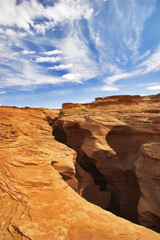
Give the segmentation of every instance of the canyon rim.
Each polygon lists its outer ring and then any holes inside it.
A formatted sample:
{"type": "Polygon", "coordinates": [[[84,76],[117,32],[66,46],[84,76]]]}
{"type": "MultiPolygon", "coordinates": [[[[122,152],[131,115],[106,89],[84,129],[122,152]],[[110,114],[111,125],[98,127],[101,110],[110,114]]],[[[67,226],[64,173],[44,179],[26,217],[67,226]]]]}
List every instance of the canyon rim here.
{"type": "Polygon", "coordinates": [[[94,102],[86,104],[77,104],[67,103],[63,105],[61,110],[41,108],[32,108],[0,107],[0,185],[0,239],[5,240],[38,240],[132,240],[160,240],[160,222],[160,94],[145,97],[135,96],[115,96],[103,98],[97,98],[94,102]]]}

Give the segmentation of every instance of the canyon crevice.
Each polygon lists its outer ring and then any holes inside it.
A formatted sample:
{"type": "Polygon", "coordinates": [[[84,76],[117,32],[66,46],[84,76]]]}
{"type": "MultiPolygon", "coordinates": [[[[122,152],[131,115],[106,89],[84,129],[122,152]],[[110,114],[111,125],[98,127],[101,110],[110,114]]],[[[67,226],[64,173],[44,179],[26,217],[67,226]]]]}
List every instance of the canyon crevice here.
{"type": "MultiPolygon", "coordinates": [[[[160,224],[160,217],[159,210],[160,203],[159,198],[160,194],[159,190],[160,184],[158,173],[160,171],[156,168],[157,174],[154,181],[152,174],[148,175],[144,175],[140,169],[141,165],[138,163],[143,161],[147,166],[147,161],[141,160],[144,159],[142,149],[146,148],[146,152],[152,149],[148,150],[147,146],[154,146],[153,151],[157,151],[157,157],[159,153],[160,133],[159,96],[158,94],[157,99],[153,96],[147,99],[147,97],[141,98],[138,96],[130,97],[132,96],[123,96],[99,99],[90,104],[76,105],[78,104],[64,104],[61,112],[57,120],[53,126],[53,134],[56,140],[65,144],[77,152],[76,167],[76,175],[78,182],[78,193],[87,200],[117,215],[133,222],[141,224],[159,232],[160,224]]],[[[151,153],[148,157],[150,162],[156,162],[156,165],[160,166],[158,160],[153,161],[151,153]]]]}
{"type": "Polygon", "coordinates": [[[38,240],[51,240],[125,240],[159,240],[159,234],[149,229],[159,232],[160,218],[160,118],[160,95],[146,97],[132,96],[120,96],[104,98],[98,98],[95,102],[88,104],[64,104],[62,110],[22,108],[8,107],[0,107],[0,239],[5,240],[38,240]],[[138,223],[148,228],[134,224],[132,222],[138,223]]]}

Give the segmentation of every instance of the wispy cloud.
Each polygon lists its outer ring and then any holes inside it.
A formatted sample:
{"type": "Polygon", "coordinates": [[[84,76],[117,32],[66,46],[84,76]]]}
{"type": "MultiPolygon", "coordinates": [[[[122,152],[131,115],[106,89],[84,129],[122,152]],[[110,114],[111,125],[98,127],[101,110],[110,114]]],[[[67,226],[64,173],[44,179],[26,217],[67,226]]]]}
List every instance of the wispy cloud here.
{"type": "Polygon", "coordinates": [[[133,77],[138,75],[139,73],[139,71],[132,71],[134,72],[127,73],[123,73],[114,75],[109,77],[105,80],[104,81],[109,84],[111,84],[119,80],[133,77]]]}
{"type": "Polygon", "coordinates": [[[146,53],[142,53],[138,51],[141,46],[141,37],[145,24],[147,20],[151,15],[155,9],[156,4],[156,0],[144,2],[140,1],[123,1],[114,0],[107,3],[108,9],[105,4],[106,3],[101,4],[98,12],[96,17],[92,17],[89,21],[89,26],[91,31],[91,35],[93,40],[97,46],[97,50],[99,53],[99,57],[101,61],[108,61],[115,64],[121,68],[132,62],[133,63],[141,56],[146,53]]]}
{"type": "Polygon", "coordinates": [[[57,55],[62,54],[62,51],[60,50],[56,50],[58,49],[55,50],[42,52],[41,54],[48,55],[57,55]]]}
{"type": "Polygon", "coordinates": [[[145,74],[156,71],[159,71],[160,69],[160,44],[153,54],[150,55],[147,60],[146,60],[139,65],[139,67],[145,69],[143,70],[144,74],[145,74]]]}
{"type": "Polygon", "coordinates": [[[138,84],[138,87],[146,87],[154,85],[152,86],[157,85],[160,83],[158,82],[151,82],[153,83],[150,82],[148,83],[146,83],[138,84]]]}
{"type": "Polygon", "coordinates": [[[95,71],[97,67],[96,61],[92,60],[92,55],[88,56],[89,48],[84,40],[78,36],[78,32],[73,24],[76,19],[78,25],[78,22],[82,18],[87,20],[91,17],[94,11],[89,1],[88,0],[82,4],[82,0],[77,0],[74,2],[71,0],[61,0],[52,5],[44,6],[36,0],[23,1],[16,5],[16,0],[7,0],[5,4],[0,3],[0,25],[3,26],[0,30],[0,34],[2,47],[0,53],[3,60],[2,60],[1,64],[6,64],[5,70],[1,72],[3,79],[1,83],[1,87],[8,86],[24,86],[53,83],[52,84],[69,81],[74,82],[79,82],[96,76],[95,71]],[[59,38],[53,38],[53,40],[49,39],[47,35],[43,37],[37,36],[37,33],[44,33],[51,28],[54,32],[54,27],[59,23],[63,29],[63,24],[70,24],[71,30],[73,34],[66,35],[66,38],[59,40],[59,38]],[[27,37],[28,35],[33,47],[36,43],[39,48],[43,49],[37,54],[34,48],[30,49],[25,47],[25,41],[29,39],[27,37]],[[58,71],[67,70],[70,72],[60,77],[53,76],[47,71],[52,69],[58,71]],[[44,46],[43,39],[46,43],[50,42],[55,50],[48,51],[43,50],[44,46]],[[52,67],[44,67],[42,63],[56,63],[59,62],[59,64],[52,67]],[[12,30],[11,28],[16,26],[20,29],[17,31],[12,30]],[[44,29],[38,32],[37,27],[44,29]],[[6,37],[10,34],[10,40],[6,37]],[[37,66],[40,62],[42,66],[37,66]],[[18,36],[15,32],[19,32],[18,36]],[[41,54],[45,56],[40,56],[41,54]]]}
{"type": "Polygon", "coordinates": [[[112,84],[107,84],[109,85],[103,85],[99,86],[101,85],[95,87],[95,86],[93,87],[83,88],[83,92],[85,93],[96,92],[94,93],[99,92],[99,93],[106,92],[116,92],[120,90],[120,88],[112,84]]]}
{"type": "Polygon", "coordinates": [[[144,52],[145,53],[135,59],[135,62],[143,61],[145,59],[151,54],[151,50],[146,50],[148,51],[144,52]]]}
{"type": "Polygon", "coordinates": [[[146,88],[146,89],[151,90],[160,90],[160,85],[154,85],[156,86],[151,86],[146,88]]]}
{"type": "Polygon", "coordinates": [[[36,0],[24,1],[20,2],[18,5],[16,0],[7,0],[4,4],[1,0],[0,5],[0,24],[4,26],[16,26],[20,28],[22,28],[29,32],[31,32],[31,30],[30,26],[36,30],[37,30],[37,26],[42,26],[48,29],[52,27],[52,28],[57,24],[60,22],[67,20],[72,20],[77,19],[82,17],[88,18],[92,15],[93,11],[93,9],[87,7],[89,6],[85,3],[82,5],[80,0],[78,0],[74,2],[70,0],[62,0],[57,2],[52,6],[44,6],[36,0]],[[38,22],[37,24],[34,20],[38,19],[39,18],[45,18],[42,24],[38,22]]]}
{"type": "Polygon", "coordinates": [[[71,63],[69,64],[65,64],[67,65],[62,64],[51,67],[48,67],[48,69],[60,71],[63,70],[68,70],[72,68],[73,66],[73,64],[71,63]]]}
{"type": "Polygon", "coordinates": [[[120,88],[110,85],[106,86],[108,85],[104,86],[101,88],[101,91],[118,91],[119,89],[120,88]]]}
{"type": "Polygon", "coordinates": [[[105,80],[108,83],[113,83],[117,81],[122,79],[126,79],[135,77],[140,76],[154,72],[160,71],[160,46],[158,46],[156,50],[151,54],[147,57],[147,59],[143,61],[134,68],[136,69],[130,72],[124,72],[120,74],[116,74],[109,77],[105,80]]]}
{"type": "Polygon", "coordinates": [[[117,1],[114,1],[119,23],[119,30],[122,31],[123,36],[122,34],[123,39],[124,47],[128,48],[128,49],[133,55],[133,57],[137,57],[139,54],[138,50],[141,45],[141,34],[143,30],[145,22],[151,15],[155,9],[155,5],[156,1],[148,2],[146,3],[148,4],[144,4],[138,1],[128,1],[127,4],[126,4],[122,6],[121,2],[117,1]]]}
{"type": "Polygon", "coordinates": [[[38,57],[38,59],[37,57],[35,61],[39,63],[49,62],[50,63],[55,63],[61,61],[61,57],[38,57]]]}
{"type": "Polygon", "coordinates": [[[144,5],[139,1],[128,1],[123,4],[118,0],[109,1],[101,0],[98,1],[84,0],[65,0],[53,1],[53,4],[44,5],[37,0],[21,1],[18,5],[16,0],[6,0],[5,3],[0,2],[0,54],[1,58],[0,63],[2,67],[1,76],[1,87],[10,86],[33,86],[41,84],[55,84],[65,82],[81,83],[90,80],[95,79],[103,82],[104,86],[99,88],[102,91],[118,91],[119,87],[112,85],[117,81],[123,79],[128,79],[160,70],[160,46],[154,52],[150,50],[146,50],[142,53],[139,49],[141,45],[141,35],[143,31],[145,22],[153,12],[155,8],[155,0],[149,1],[144,5]],[[65,75],[63,70],[66,70],[65,75]],[[132,67],[127,68],[128,65],[132,67]]]}
{"type": "Polygon", "coordinates": [[[2,94],[6,94],[6,91],[2,91],[1,90],[0,95],[2,94]]]}
{"type": "Polygon", "coordinates": [[[34,54],[36,52],[34,51],[23,50],[22,53],[23,54],[27,55],[28,54],[34,54]]]}
{"type": "Polygon", "coordinates": [[[71,64],[73,64],[72,68],[68,69],[70,70],[69,75],[63,76],[63,78],[71,79],[75,78],[76,83],[78,77],[78,81],[82,81],[83,82],[87,80],[95,77],[101,75],[99,71],[99,66],[97,63],[94,55],[87,44],[82,32],[80,31],[80,27],[81,26],[77,25],[72,29],[72,34],[71,34],[61,41],[59,41],[55,42],[57,48],[62,50],[63,52],[63,65],[72,66],[67,64],[73,63],[71,64]]]}

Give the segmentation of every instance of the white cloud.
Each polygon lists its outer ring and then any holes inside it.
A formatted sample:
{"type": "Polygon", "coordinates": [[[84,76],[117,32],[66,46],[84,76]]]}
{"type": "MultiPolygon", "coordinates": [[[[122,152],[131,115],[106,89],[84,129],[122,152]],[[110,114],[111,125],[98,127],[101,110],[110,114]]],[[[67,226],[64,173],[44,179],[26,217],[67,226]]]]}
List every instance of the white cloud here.
{"type": "Polygon", "coordinates": [[[75,74],[69,73],[64,75],[63,74],[62,78],[69,81],[80,82],[81,82],[80,79],[81,79],[81,75],[79,74],[75,74]]]}
{"type": "Polygon", "coordinates": [[[97,64],[96,60],[93,53],[91,51],[85,40],[84,36],[79,33],[81,33],[80,26],[77,24],[72,30],[72,34],[71,34],[67,37],[61,41],[57,41],[56,44],[57,48],[62,50],[63,52],[63,65],[68,65],[69,63],[73,63],[73,67],[70,70],[70,74],[73,74],[71,75],[67,75],[67,79],[68,77],[75,78],[72,76],[76,76],[75,80],[77,79],[77,75],[79,81],[83,82],[89,79],[100,76],[102,73],[99,68],[99,64],[97,64]]]}
{"type": "Polygon", "coordinates": [[[82,0],[78,0],[74,2],[71,0],[61,0],[57,2],[52,6],[47,6],[45,7],[40,3],[36,0],[24,1],[17,5],[15,0],[5,0],[5,5],[3,1],[0,1],[0,25],[7,26],[16,26],[20,28],[22,28],[29,32],[31,32],[30,28],[30,24],[37,31],[45,32],[45,28],[47,29],[51,27],[52,27],[58,23],[66,20],[70,20],[79,19],[83,16],[83,17],[88,18],[92,15],[93,11],[93,9],[92,8],[88,8],[88,4],[83,2],[83,4],[82,5],[82,0]],[[48,25],[46,20],[42,24],[36,24],[34,21],[35,19],[40,18],[42,19],[43,17],[49,20],[49,24],[48,25]],[[43,31],[42,31],[41,27],[44,27],[43,31]]]}
{"type": "Polygon", "coordinates": [[[134,59],[138,57],[139,55],[139,48],[141,45],[141,34],[144,28],[145,23],[146,21],[151,15],[155,9],[156,4],[155,0],[151,1],[149,1],[145,4],[142,4],[137,1],[128,1],[126,5],[122,5],[119,1],[114,1],[118,19],[119,24],[117,25],[119,29],[120,30],[116,29],[122,32],[121,36],[122,36],[124,46],[130,51],[132,52],[132,58],[134,59]]]}
{"type": "Polygon", "coordinates": [[[58,49],[50,51],[42,52],[40,53],[42,54],[51,56],[49,55],[57,55],[62,54],[62,51],[60,50],[56,50],[58,49]]]}
{"type": "Polygon", "coordinates": [[[54,76],[47,75],[43,68],[35,64],[30,62],[26,59],[21,59],[21,62],[19,62],[16,71],[17,69],[17,73],[12,74],[14,73],[11,70],[5,71],[5,81],[1,81],[1,87],[19,86],[20,87],[30,88],[34,86],[45,84],[58,84],[63,82],[74,81],[74,80],[67,78],[62,78],[54,76]]]}
{"type": "Polygon", "coordinates": [[[23,50],[22,53],[23,54],[25,55],[30,54],[34,54],[36,52],[34,51],[23,50]]]}
{"type": "Polygon", "coordinates": [[[121,79],[124,79],[134,77],[138,75],[139,73],[138,69],[137,71],[133,71],[129,73],[116,74],[107,78],[105,81],[105,82],[110,84],[115,82],[121,79]]]}
{"type": "MultiPolygon", "coordinates": [[[[141,46],[142,34],[146,22],[149,18],[155,9],[156,5],[156,0],[148,1],[144,2],[136,0],[126,1],[123,5],[120,0],[115,0],[111,1],[111,5],[103,3],[99,0],[98,10],[99,14],[92,16],[89,20],[89,28],[90,34],[97,48],[99,55],[99,60],[103,62],[107,61],[111,63],[117,63],[118,66],[125,66],[129,62],[135,62],[140,57],[142,57],[142,53],[138,52],[141,46]],[[104,11],[106,11],[106,14],[100,14],[104,11]],[[119,63],[116,62],[115,59],[119,59],[119,63]]],[[[144,53],[144,56],[148,53],[144,53]]]]}
{"type": "Polygon", "coordinates": [[[149,55],[148,58],[138,65],[136,67],[134,71],[121,73],[120,74],[116,74],[109,77],[104,81],[107,83],[113,83],[119,80],[124,79],[140,76],[151,73],[151,72],[155,72],[160,71],[160,45],[155,51],[155,52],[149,55]]]}
{"type": "Polygon", "coordinates": [[[67,64],[65,65],[63,64],[51,67],[48,67],[48,69],[60,71],[61,70],[68,70],[72,68],[73,66],[72,62],[71,64],[67,64]]]}
{"type": "MultiPolygon", "coordinates": [[[[6,51],[7,43],[2,56],[3,60],[6,59],[6,63],[9,69],[9,65],[13,67],[13,72],[17,73],[12,77],[11,70],[7,70],[4,74],[6,77],[6,85],[24,85],[29,84],[33,85],[41,83],[41,81],[31,77],[32,81],[29,79],[29,75],[34,72],[33,68],[28,74],[25,69],[29,66],[29,61],[31,61],[36,72],[39,77],[39,72],[43,72],[42,76],[46,81],[47,84],[49,80],[49,76],[44,77],[45,73],[47,76],[47,69],[62,70],[69,70],[69,73],[63,76],[57,81],[57,77],[52,77],[51,81],[56,82],[63,81],[81,82],[100,75],[99,68],[89,47],[83,35],[81,27],[78,21],[76,21],[77,26],[71,23],[75,20],[79,20],[84,17],[87,22],[94,12],[91,6],[89,0],[84,1],[80,0],[73,1],[71,0],[61,0],[57,2],[52,6],[45,7],[36,0],[24,1],[18,5],[16,5],[16,0],[6,0],[5,4],[0,3],[0,14],[3,10],[6,16],[0,15],[0,24],[7,27],[17,26],[29,32],[30,34],[30,41],[39,46],[39,42],[43,40],[38,37],[36,38],[35,32],[31,30],[30,25],[38,33],[45,33],[46,30],[52,28],[53,30],[55,26],[60,23],[61,27],[65,23],[69,22],[71,28],[69,33],[64,39],[55,38],[51,39],[43,38],[45,43],[41,44],[45,47],[50,41],[50,45],[57,50],[45,51],[42,46],[40,53],[45,56],[36,56],[35,52],[28,49],[21,51],[22,55],[18,54],[12,50],[14,43],[17,45],[17,39],[15,38],[14,42],[6,38],[8,43],[10,43],[10,48],[8,52],[6,51]],[[61,62],[58,66],[49,67],[44,69],[41,65],[41,70],[36,65],[36,63],[54,63],[61,62]],[[34,54],[35,61],[33,63],[33,59],[29,59],[29,54],[34,54]],[[40,18],[43,22],[37,23],[36,19],[40,18]],[[26,67],[21,65],[25,62],[26,67]],[[47,20],[43,21],[44,16],[47,20]],[[62,54],[62,56],[53,56],[62,54]]],[[[20,48],[25,49],[23,38],[18,43],[20,48]]],[[[16,36],[14,30],[12,35],[16,36]]],[[[97,42],[99,41],[97,36],[97,42]]]]}
{"type": "Polygon", "coordinates": [[[156,71],[160,71],[160,45],[155,51],[155,52],[148,57],[148,59],[141,63],[139,66],[140,67],[144,69],[143,73],[144,71],[144,75],[145,74],[156,71]]]}
{"type": "Polygon", "coordinates": [[[61,61],[61,58],[59,57],[38,57],[38,59],[37,57],[35,61],[39,63],[43,63],[46,62],[51,63],[55,63],[61,61]]]}
{"type": "MultiPolygon", "coordinates": [[[[138,76],[160,70],[160,49],[155,51],[152,55],[148,49],[142,56],[138,55],[138,49],[140,45],[140,38],[145,22],[153,11],[155,0],[150,1],[154,4],[149,4],[148,11],[146,11],[148,5],[141,6],[137,1],[127,1],[126,6],[122,6],[119,1],[113,0],[112,7],[106,16],[100,17],[95,6],[105,7],[105,0],[98,0],[94,1],[86,0],[64,0],[56,1],[54,5],[45,7],[37,0],[24,1],[16,6],[16,0],[6,0],[4,4],[0,0],[0,25],[4,25],[0,30],[0,34],[3,40],[0,44],[0,54],[1,58],[0,63],[6,65],[8,69],[2,70],[3,77],[2,82],[3,86],[8,86],[19,85],[25,86],[51,83],[53,84],[61,82],[82,82],[94,78],[103,80],[106,85],[102,87],[101,91],[118,91],[118,88],[111,84],[121,79],[125,79],[138,76]],[[125,48],[131,52],[131,56],[136,54],[136,60],[143,62],[129,72],[120,69],[121,61],[124,67],[131,60],[130,56],[126,55],[125,48]],[[65,33],[62,39],[53,35],[49,39],[46,35],[41,36],[35,34],[40,33],[45,34],[47,29],[55,30],[56,26],[60,27],[65,33]],[[82,18],[85,18],[86,22],[85,30],[87,31],[96,49],[93,52],[83,31],[82,23],[78,21],[82,18]],[[68,70],[69,73],[58,78],[53,76],[48,76],[47,69],[58,70],[68,70]],[[24,40],[28,40],[26,36],[30,36],[29,41],[34,44],[39,48],[39,53],[44,55],[37,56],[35,51],[29,50],[28,46],[25,46],[24,40]],[[55,63],[60,62],[55,66],[46,68],[36,63],[47,63],[55,63]],[[121,45],[122,52],[115,52],[112,42],[119,47],[121,45]],[[57,50],[46,51],[45,46],[50,45],[57,50]],[[13,47],[27,50],[21,51],[21,55],[14,51],[13,47]],[[13,26],[19,27],[19,33],[10,28],[13,26]],[[34,62],[30,59],[30,54],[34,54],[34,62]],[[91,6],[95,7],[95,15],[93,9],[91,6]],[[113,76],[105,77],[112,74],[113,76]],[[34,21],[39,19],[42,21],[34,21]],[[113,21],[110,21],[112,16],[113,21]]],[[[100,14],[102,9],[97,9],[100,14]]]]}
{"type": "Polygon", "coordinates": [[[0,94],[6,94],[6,91],[1,91],[0,94]]]}
{"type": "Polygon", "coordinates": [[[151,82],[153,83],[149,82],[147,83],[143,83],[138,85],[138,87],[145,87],[159,84],[159,82],[151,82]]]}
{"type": "Polygon", "coordinates": [[[98,91],[98,93],[107,91],[111,92],[112,91],[119,91],[120,89],[118,87],[111,84],[107,84],[109,85],[97,86],[85,88],[83,88],[83,92],[86,93],[88,93],[93,92],[91,93],[96,92],[97,93],[98,91]]]}
{"type": "Polygon", "coordinates": [[[6,29],[0,28],[0,34],[4,34],[8,36],[9,37],[14,38],[18,36],[19,37],[25,37],[26,35],[26,33],[24,32],[18,31],[14,31],[14,30],[10,28],[6,29]]]}
{"type": "Polygon", "coordinates": [[[150,55],[151,51],[149,50],[147,50],[144,54],[140,56],[135,59],[135,62],[137,62],[141,60],[145,60],[143,59],[147,57],[150,55]]]}
{"type": "Polygon", "coordinates": [[[151,90],[160,90],[160,85],[154,85],[156,86],[151,86],[146,88],[146,89],[151,90]]]}
{"type": "Polygon", "coordinates": [[[120,88],[110,85],[106,86],[103,86],[101,89],[101,91],[118,91],[119,89],[120,88]]]}

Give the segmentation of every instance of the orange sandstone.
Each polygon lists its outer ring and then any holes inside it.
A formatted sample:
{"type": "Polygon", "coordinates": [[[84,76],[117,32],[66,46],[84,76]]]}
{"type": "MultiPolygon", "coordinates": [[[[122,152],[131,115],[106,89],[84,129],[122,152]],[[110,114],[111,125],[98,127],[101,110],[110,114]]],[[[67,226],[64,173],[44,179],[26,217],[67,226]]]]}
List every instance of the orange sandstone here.
{"type": "MultiPolygon", "coordinates": [[[[110,212],[106,211],[99,207],[90,203],[77,194],[77,181],[75,177],[75,170],[76,152],[64,144],[58,142],[52,135],[52,129],[51,125],[60,127],[53,131],[56,135],[61,131],[59,139],[63,142],[68,141],[71,146],[78,151],[79,147],[79,141],[81,141],[80,149],[85,162],[85,159],[94,159],[94,165],[92,162],[93,172],[95,171],[94,166],[98,169],[99,174],[105,176],[111,176],[107,170],[102,170],[105,165],[104,159],[106,152],[111,161],[110,166],[111,171],[116,168],[115,178],[119,176],[123,178],[122,170],[126,167],[115,155],[115,151],[107,143],[105,138],[107,133],[115,126],[124,126],[134,122],[134,132],[141,122],[143,127],[143,123],[136,117],[141,115],[137,105],[137,114],[133,111],[135,106],[130,108],[133,113],[129,113],[125,110],[122,117],[122,111],[116,112],[116,109],[109,110],[97,109],[92,109],[92,106],[79,106],[76,108],[62,110],[57,122],[54,123],[54,119],[58,116],[59,112],[58,110],[24,108],[0,107],[0,216],[0,239],[5,240],[10,240],[14,239],[19,240],[90,240],[135,240],[139,239],[144,240],[160,240],[159,234],[141,226],[135,224],[116,216],[110,212]],[[79,140],[75,137],[74,133],[79,134],[79,140]],[[123,117],[127,114],[130,117],[123,117]],[[102,158],[98,161],[100,155],[102,158]]],[[[155,123],[149,129],[150,122],[144,128],[151,133],[158,133],[159,123],[155,123]]],[[[90,182],[94,185],[93,174],[87,172],[90,182]]],[[[153,113],[146,112],[142,119],[148,119],[153,113]]],[[[109,193],[104,193],[106,201],[111,194],[109,193]]],[[[140,157],[145,155],[146,150],[142,150],[140,157]]],[[[127,166],[129,169],[132,164],[131,158],[127,166]]],[[[142,175],[137,166],[137,176],[142,175]]],[[[85,170],[81,169],[81,175],[85,174],[85,170]]],[[[100,183],[106,180],[104,179],[99,179],[100,183]]],[[[145,160],[139,158],[140,163],[145,160]]],[[[154,107],[158,109],[158,104],[154,107]]],[[[153,122],[153,118],[149,121],[153,122]]]]}

